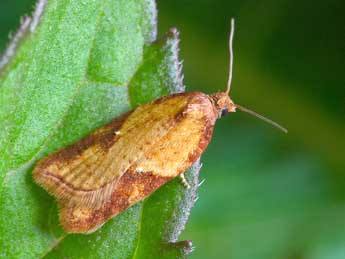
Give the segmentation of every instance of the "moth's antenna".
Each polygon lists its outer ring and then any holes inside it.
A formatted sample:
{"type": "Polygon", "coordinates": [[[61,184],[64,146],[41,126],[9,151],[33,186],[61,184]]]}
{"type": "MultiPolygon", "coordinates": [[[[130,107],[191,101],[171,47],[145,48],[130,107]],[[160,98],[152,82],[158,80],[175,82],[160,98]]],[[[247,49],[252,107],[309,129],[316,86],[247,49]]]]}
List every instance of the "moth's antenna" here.
{"type": "MultiPolygon", "coordinates": [[[[232,77],[233,63],[233,39],[235,28],[235,23],[234,18],[231,18],[231,24],[229,40],[229,72],[226,93],[228,96],[231,88],[232,77]]],[[[288,132],[288,130],[277,123],[253,111],[240,105],[236,104],[235,103],[235,107],[242,111],[247,113],[260,119],[270,124],[286,133],[288,132]]]]}
{"type": "Polygon", "coordinates": [[[228,95],[229,95],[230,90],[231,86],[232,76],[233,58],[233,39],[235,27],[235,23],[234,18],[231,18],[231,24],[229,40],[229,72],[227,85],[227,89],[225,93],[228,95]]]}
{"type": "Polygon", "coordinates": [[[235,107],[242,111],[254,116],[268,123],[281,130],[285,133],[289,132],[288,131],[288,130],[277,123],[255,112],[249,109],[237,104],[235,104],[235,107]]]}

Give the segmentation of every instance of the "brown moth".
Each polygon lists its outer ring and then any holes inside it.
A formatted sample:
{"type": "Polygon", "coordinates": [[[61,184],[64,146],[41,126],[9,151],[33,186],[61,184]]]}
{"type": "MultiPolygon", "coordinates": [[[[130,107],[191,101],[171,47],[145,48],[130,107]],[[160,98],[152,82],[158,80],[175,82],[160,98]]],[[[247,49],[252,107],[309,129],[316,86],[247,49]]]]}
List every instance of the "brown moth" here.
{"type": "Polygon", "coordinates": [[[62,149],[50,155],[39,162],[33,172],[34,180],[57,199],[60,211],[60,223],[66,232],[75,233],[89,233],[95,230],[108,220],[149,195],[165,183],[178,176],[182,178],[184,185],[189,186],[183,174],[202,154],[210,142],[216,120],[229,112],[235,112],[236,108],[255,115],[281,128],[273,122],[233,102],[229,96],[232,73],[232,42],[234,30],[234,20],[232,19],[229,45],[230,53],[230,64],[228,85],[226,91],[209,95],[199,92],[181,93],[163,97],[139,107],[115,119],[78,142],[62,149]]]}

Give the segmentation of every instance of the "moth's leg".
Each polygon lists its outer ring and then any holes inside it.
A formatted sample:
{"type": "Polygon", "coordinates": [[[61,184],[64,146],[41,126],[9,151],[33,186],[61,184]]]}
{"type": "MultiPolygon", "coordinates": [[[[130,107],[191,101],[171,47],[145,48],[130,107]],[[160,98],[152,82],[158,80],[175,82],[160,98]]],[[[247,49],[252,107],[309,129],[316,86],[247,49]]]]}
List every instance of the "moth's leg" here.
{"type": "Polygon", "coordinates": [[[183,173],[179,175],[180,178],[184,187],[187,189],[190,189],[191,187],[187,180],[186,179],[184,173],[183,173]]]}

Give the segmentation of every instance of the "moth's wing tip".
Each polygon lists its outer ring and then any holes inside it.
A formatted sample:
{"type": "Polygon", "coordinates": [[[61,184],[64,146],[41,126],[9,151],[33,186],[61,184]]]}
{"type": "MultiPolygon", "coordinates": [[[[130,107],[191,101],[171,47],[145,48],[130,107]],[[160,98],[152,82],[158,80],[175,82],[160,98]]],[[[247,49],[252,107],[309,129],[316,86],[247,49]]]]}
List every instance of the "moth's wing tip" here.
{"type": "Polygon", "coordinates": [[[55,174],[53,173],[55,172],[51,172],[50,167],[52,164],[50,160],[50,157],[49,156],[39,161],[34,168],[32,172],[32,177],[35,182],[43,188],[49,192],[49,186],[52,185],[48,183],[52,180],[47,176],[55,174]]]}
{"type": "Polygon", "coordinates": [[[48,179],[47,178],[46,176],[48,172],[47,172],[45,167],[42,166],[42,161],[35,166],[35,167],[32,172],[32,178],[34,182],[50,193],[49,188],[49,187],[47,184],[48,179]]]}
{"type": "Polygon", "coordinates": [[[44,160],[39,161],[35,166],[32,171],[32,176],[34,181],[38,183],[40,182],[42,174],[44,174],[44,170],[43,161],[46,159],[42,159],[44,160]]]}

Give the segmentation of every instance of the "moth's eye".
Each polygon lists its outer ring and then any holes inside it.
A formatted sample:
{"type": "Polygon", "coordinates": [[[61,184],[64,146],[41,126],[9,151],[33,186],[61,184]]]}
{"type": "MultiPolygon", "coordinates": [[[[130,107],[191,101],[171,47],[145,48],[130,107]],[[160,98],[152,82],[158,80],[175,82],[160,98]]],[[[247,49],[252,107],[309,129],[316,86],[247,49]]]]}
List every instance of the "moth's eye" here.
{"type": "Polygon", "coordinates": [[[228,109],[227,108],[223,108],[221,111],[221,117],[226,116],[224,115],[228,114],[228,109]]]}

